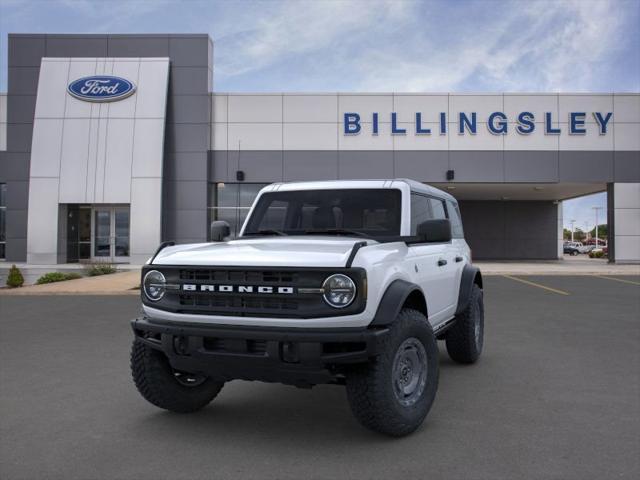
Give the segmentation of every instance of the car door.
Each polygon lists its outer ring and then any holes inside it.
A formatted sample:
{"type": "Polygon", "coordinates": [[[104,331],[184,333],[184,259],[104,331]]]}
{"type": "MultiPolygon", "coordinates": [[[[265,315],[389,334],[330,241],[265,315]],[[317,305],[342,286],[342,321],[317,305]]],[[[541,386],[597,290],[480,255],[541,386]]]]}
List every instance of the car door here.
{"type": "MultiPolygon", "coordinates": [[[[457,289],[453,287],[456,273],[455,260],[455,253],[452,244],[448,243],[419,243],[410,245],[408,259],[413,265],[415,273],[414,278],[425,294],[430,323],[436,325],[450,318],[455,311],[454,300],[455,295],[457,304],[457,289]]],[[[446,218],[446,211],[441,200],[419,194],[413,193],[411,204],[411,235],[415,234],[417,225],[425,220],[442,218],[446,218]]]]}
{"type": "Polygon", "coordinates": [[[452,236],[452,244],[455,274],[454,287],[454,300],[457,309],[457,299],[459,296],[459,289],[463,271],[466,264],[470,262],[468,246],[465,241],[461,215],[458,205],[455,201],[447,200],[446,202],[447,212],[447,216],[451,222],[452,236]]]}

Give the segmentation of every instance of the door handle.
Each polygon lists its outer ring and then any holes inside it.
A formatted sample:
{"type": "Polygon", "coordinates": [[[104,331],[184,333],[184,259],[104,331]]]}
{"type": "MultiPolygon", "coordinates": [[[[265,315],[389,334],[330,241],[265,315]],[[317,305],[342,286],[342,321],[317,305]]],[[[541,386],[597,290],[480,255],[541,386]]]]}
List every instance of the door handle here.
{"type": "Polygon", "coordinates": [[[458,263],[462,261],[463,261],[464,258],[460,256],[456,256],[455,258],[455,262],[458,263]]]}
{"type": "Polygon", "coordinates": [[[443,259],[439,259],[437,263],[439,267],[441,267],[447,265],[447,260],[443,259]]]}

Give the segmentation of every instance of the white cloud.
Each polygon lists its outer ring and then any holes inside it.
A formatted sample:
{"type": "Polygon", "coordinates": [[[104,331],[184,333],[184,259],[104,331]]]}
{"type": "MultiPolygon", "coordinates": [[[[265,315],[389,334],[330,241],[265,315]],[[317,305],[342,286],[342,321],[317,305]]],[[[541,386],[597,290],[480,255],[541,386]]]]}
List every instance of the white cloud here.
{"type": "Polygon", "coordinates": [[[341,84],[339,76],[350,75],[349,89],[369,91],[464,91],[468,89],[502,91],[590,91],[606,70],[605,64],[621,47],[620,40],[627,10],[606,1],[565,0],[549,2],[518,2],[498,9],[484,2],[465,4],[465,8],[451,8],[449,4],[383,1],[379,2],[335,2],[289,3],[254,12],[255,21],[243,22],[244,31],[215,39],[219,45],[216,61],[216,76],[221,80],[274,68],[294,68],[296,63],[314,58],[325,67],[324,73],[328,85],[341,84]],[[489,8],[492,15],[480,15],[489,8]]]}
{"type": "Polygon", "coordinates": [[[624,12],[605,2],[564,1],[548,3],[533,2],[495,19],[491,25],[469,31],[465,39],[458,44],[426,46],[434,54],[417,59],[414,55],[403,55],[402,51],[370,52],[358,62],[365,80],[358,88],[369,90],[390,89],[413,91],[454,91],[467,89],[466,81],[471,78],[473,84],[496,90],[513,91],[579,91],[593,89],[594,75],[600,73],[596,67],[616,50],[617,31],[622,25],[624,12]]]}
{"type": "Polygon", "coordinates": [[[340,48],[356,36],[371,35],[370,40],[375,40],[375,32],[385,22],[402,22],[413,4],[390,0],[324,1],[307,2],[262,3],[255,6],[250,19],[246,14],[232,20],[242,26],[239,31],[229,31],[228,26],[224,35],[215,37],[215,31],[225,27],[219,26],[214,29],[214,41],[224,47],[216,60],[217,74],[225,76],[237,75],[257,70],[299,56],[320,52],[324,55],[341,56],[340,48]]]}

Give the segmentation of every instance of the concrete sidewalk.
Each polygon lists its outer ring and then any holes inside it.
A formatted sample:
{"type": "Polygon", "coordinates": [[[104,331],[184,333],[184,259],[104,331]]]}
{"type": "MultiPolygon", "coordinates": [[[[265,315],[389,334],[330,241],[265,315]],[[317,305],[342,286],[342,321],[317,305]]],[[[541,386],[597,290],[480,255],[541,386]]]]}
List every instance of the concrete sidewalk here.
{"type": "Polygon", "coordinates": [[[586,256],[571,257],[567,255],[566,259],[554,261],[531,261],[527,262],[517,261],[480,261],[473,263],[480,268],[484,276],[499,275],[593,275],[640,275],[640,265],[636,264],[611,264],[605,259],[591,259],[586,256]]]}
{"type": "Polygon", "coordinates": [[[31,285],[13,289],[5,288],[0,288],[0,295],[54,295],[58,294],[67,295],[139,295],[140,275],[140,270],[131,270],[129,271],[91,277],[85,277],[78,279],[52,283],[41,285],[31,285]]]}

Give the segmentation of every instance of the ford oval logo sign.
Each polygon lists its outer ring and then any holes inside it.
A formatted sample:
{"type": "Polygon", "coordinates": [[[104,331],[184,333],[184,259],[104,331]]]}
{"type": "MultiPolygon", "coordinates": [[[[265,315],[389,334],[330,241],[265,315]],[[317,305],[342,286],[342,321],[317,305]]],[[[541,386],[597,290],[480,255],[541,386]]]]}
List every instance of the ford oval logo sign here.
{"type": "Polygon", "coordinates": [[[68,85],[68,90],[69,94],[81,100],[95,102],[106,102],[120,100],[134,94],[136,87],[132,82],[123,78],[114,76],[101,75],[97,76],[84,77],[76,80],[68,85]]]}

